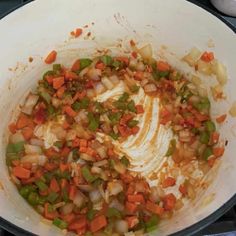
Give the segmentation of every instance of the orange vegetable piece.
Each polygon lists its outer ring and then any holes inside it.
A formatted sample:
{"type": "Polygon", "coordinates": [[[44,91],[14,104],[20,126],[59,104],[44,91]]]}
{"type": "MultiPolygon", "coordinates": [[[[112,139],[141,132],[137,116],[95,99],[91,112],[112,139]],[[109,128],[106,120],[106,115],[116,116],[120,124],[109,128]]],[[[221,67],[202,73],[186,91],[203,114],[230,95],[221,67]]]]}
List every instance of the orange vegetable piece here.
{"type": "Polygon", "coordinates": [[[163,199],[164,203],[164,209],[167,210],[172,210],[175,206],[176,202],[176,198],[174,194],[170,193],[171,194],[167,194],[163,199]]]}
{"type": "Polygon", "coordinates": [[[80,28],[76,28],[75,30],[71,32],[71,35],[75,37],[76,38],[80,36],[82,34],[83,30],[80,28]]]}
{"type": "Polygon", "coordinates": [[[47,162],[44,166],[45,169],[49,171],[52,171],[58,168],[58,164],[54,163],[47,162]]]}
{"type": "Polygon", "coordinates": [[[107,220],[105,216],[103,215],[101,215],[96,217],[91,221],[90,225],[90,229],[92,233],[96,232],[103,228],[107,225],[107,220]]]}
{"type": "Polygon", "coordinates": [[[69,225],[73,220],[74,222],[75,216],[75,214],[73,213],[69,213],[71,214],[61,215],[62,219],[68,223],[69,225]]]}
{"type": "Polygon", "coordinates": [[[215,157],[221,157],[224,153],[225,149],[222,147],[214,147],[213,149],[213,153],[215,157]]]}
{"type": "Polygon", "coordinates": [[[57,90],[63,85],[65,81],[64,82],[64,77],[62,76],[60,77],[54,78],[53,81],[53,88],[57,90]]]}
{"type": "Polygon", "coordinates": [[[71,117],[75,117],[77,114],[70,106],[66,106],[65,105],[64,110],[67,114],[68,115],[71,117]]]}
{"type": "Polygon", "coordinates": [[[133,203],[127,202],[126,201],[125,208],[128,212],[128,213],[132,214],[136,212],[137,208],[137,205],[133,203]]]}
{"type": "Polygon", "coordinates": [[[137,216],[129,216],[131,217],[126,217],[126,220],[128,224],[129,229],[135,228],[133,227],[136,226],[139,222],[139,218],[138,220],[137,216]]]}
{"type": "Polygon", "coordinates": [[[54,178],[52,178],[50,182],[50,190],[57,193],[58,192],[60,191],[60,187],[56,179],[54,178]]]}
{"type": "Polygon", "coordinates": [[[20,166],[17,166],[13,168],[12,171],[12,172],[14,176],[19,178],[22,179],[28,179],[30,176],[31,171],[30,173],[30,171],[20,166]]]}
{"type": "Polygon", "coordinates": [[[134,179],[135,178],[131,175],[127,173],[123,173],[125,174],[121,174],[120,177],[121,178],[123,182],[128,183],[132,183],[134,179]]]}
{"type": "Polygon", "coordinates": [[[61,172],[66,172],[64,171],[68,170],[68,164],[60,163],[59,167],[60,167],[61,172]]]}
{"type": "Polygon", "coordinates": [[[227,116],[228,115],[224,114],[216,118],[216,122],[220,124],[224,122],[226,120],[227,116]]]}
{"type": "Polygon", "coordinates": [[[11,123],[8,127],[10,131],[12,134],[16,133],[17,127],[15,123],[11,123]]]}
{"type": "Polygon", "coordinates": [[[55,212],[50,212],[48,208],[49,208],[49,203],[45,203],[44,208],[44,214],[45,218],[50,219],[48,220],[52,220],[58,216],[58,213],[54,211],[55,212]]]}
{"type": "Polygon", "coordinates": [[[64,87],[66,86],[64,86],[60,87],[57,91],[56,94],[58,98],[62,98],[62,97],[64,93],[66,88],[64,87]]]}
{"type": "Polygon", "coordinates": [[[214,144],[218,143],[220,135],[219,133],[215,131],[215,132],[212,133],[211,138],[211,139],[214,144]]]}
{"type": "Polygon", "coordinates": [[[143,74],[145,74],[141,71],[136,71],[134,75],[134,79],[140,81],[143,79],[143,74]]]}
{"type": "Polygon", "coordinates": [[[57,52],[54,50],[52,51],[51,51],[45,59],[46,60],[44,60],[46,64],[50,64],[54,62],[55,61],[57,56],[57,52]]]}
{"type": "Polygon", "coordinates": [[[184,184],[181,184],[179,187],[179,191],[183,194],[181,195],[186,195],[187,193],[187,189],[184,184]]]}
{"type": "Polygon", "coordinates": [[[146,209],[151,212],[158,215],[162,215],[164,212],[164,208],[159,206],[159,205],[156,204],[150,201],[147,201],[146,205],[146,209]]]}
{"type": "Polygon", "coordinates": [[[214,60],[214,53],[212,52],[207,52],[207,51],[203,53],[201,57],[201,61],[202,60],[206,62],[212,62],[210,61],[214,60]]]}
{"type": "Polygon", "coordinates": [[[175,179],[171,177],[167,177],[162,183],[162,187],[165,188],[170,187],[175,185],[176,181],[175,179]]]}
{"type": "Polygon", "coordinates": [[[98,62],[97,64],[96,62],[95,68],[97,69],[104,70],[106,66],[103,62],[98,62]]]}
{"type": "Polygon", "coordinates": [[[30,127],[26,127],[22,129],[22,134],[26,140],[28,140],[32,138],[33,136],[33,131],[30,127]]]}
{"type": "Polygon", "coordinates": [[[131,130],[132,134],[134,135],[138,133],[140,129],[138,126],[134,126],[136,127],[132,127],[131,130]]]}
{"type": "Polygon", "coordinates": [[[85,139],[80,139],[79,143],[80,147],[87,147],[88,145],[88,141],[85,139]]]}
{"type": "Polygon", "coordinates": [[[71,71],[75,72],[79,70],[80,68],[80,60],[79,59],[75,61],[71,68],[71,71]]]}
{"type": "Polygon", "coordinates": [[[65,72],[65,76],[66,80],[72,80],[80,78],[79,77],[77,74],[71,71],[66,70],[68,71],[65,72]]]}
{"type": "Polygon", "coordinates": [[[32,166],[32,163],[28,162],[24,162],[26,163],[22,163],[22,167],[28,170],[31,170],[32,166]]]}
{"type": "Polygon", "coordinates": [[[165,72],[170,70],[171,69],[169,64],[167,62],[161,61],[157,61],[157,69],[162,72],[165,72]]]}
{"type": "Polygon", "coordinates": [[[72,147],[79,147],[80,145],[80,139],[79,138],[75,138],[72,143],[72,147]]]}
{"type": "Polygon", "coordinates": [[[71,185],[69,189],[69,199],[73,201],[74,197],[75,198],[77,187],[75,185],[71,185]]]}
{"type": "Polygon", "coordinates": [[[138,203],[144,203],[145,202],[144,198],[142,194],[134,194],[132,195],[128,195],[127,198],[129,202],[138,203]]]}
{"type": "Polygon", "coordinates": [[[137,114],[141,114],[144,113],[144,109],[142,105],[136,105],[135,108],[136,108],[136,112],[137,114]]]}
{"type": "Polygon", "coordinates": [[[21,129],[27,126],[28,126],[29,123],[31,123],[30,119],[25,114],[21,113],[17,121],[16,126],[17,129],[21,129]]]}

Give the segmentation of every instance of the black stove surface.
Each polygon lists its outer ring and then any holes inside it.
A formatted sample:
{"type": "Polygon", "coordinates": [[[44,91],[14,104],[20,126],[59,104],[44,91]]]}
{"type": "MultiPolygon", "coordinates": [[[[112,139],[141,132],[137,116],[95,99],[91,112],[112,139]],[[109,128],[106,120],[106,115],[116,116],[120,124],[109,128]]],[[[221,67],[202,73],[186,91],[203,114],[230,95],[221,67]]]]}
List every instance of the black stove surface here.
{"type": "MultiPolygon", "coordinates": [[[[202,235],[209,236],[236,236],[236,206],[232,208],[215,222],[210,225],[193,236],[204,236],[202,235]]],[[[208,0],[188,0],[191,2],[202,5],[206,8],[208,8],[212,13],[216,13],[221,15],[225,20],[229,24],[236,29],[236,18],[227,16],[221,13],[214,8],[208,0]]],[[[29,1],[27,0],[0,0],[0,17],[11,11],[13,9],[20,5],[25,3],[29,1]]],[[[14,236],[14,235],[0,228],[0,236],[14,236]]]]}

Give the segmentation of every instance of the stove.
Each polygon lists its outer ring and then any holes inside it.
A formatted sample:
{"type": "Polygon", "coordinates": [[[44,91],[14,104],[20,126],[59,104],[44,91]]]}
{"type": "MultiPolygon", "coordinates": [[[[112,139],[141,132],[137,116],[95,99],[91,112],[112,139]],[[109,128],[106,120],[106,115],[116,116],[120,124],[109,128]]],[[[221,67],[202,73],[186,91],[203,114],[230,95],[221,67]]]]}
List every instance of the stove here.
{"type": "MultiPolygon", "coordinates": [[[[207,227],[201,230],[197,233],[192,236],[236,236],[236,206],[232,208],[221,217],[213,223],[211,224],[207,227]]],[[[187,0],[202,7],[221,18],[224,22],[236,32],[236,18],[227,16],[221,13],[211,5],[211,3],[207,0],[187,0]]],[[[0,19],[5,15],[20,6],[30,1],[28,0],[0,0],[0,19]]],[[[0,236],[9,236],[28,235],[20,230],[18,234],[12,234],[6,230],[0,228],[0,236]]],[[[10,229],[10,227],[7,223],[6,225],[8,225],[6,228],[10,229]]]]}

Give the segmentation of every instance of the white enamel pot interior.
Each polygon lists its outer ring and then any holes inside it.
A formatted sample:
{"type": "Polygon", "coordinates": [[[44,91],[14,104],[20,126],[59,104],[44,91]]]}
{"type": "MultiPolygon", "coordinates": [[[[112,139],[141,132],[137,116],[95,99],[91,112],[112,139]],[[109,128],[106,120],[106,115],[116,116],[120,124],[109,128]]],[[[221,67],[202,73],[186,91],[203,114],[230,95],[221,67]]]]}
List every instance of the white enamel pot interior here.
{"type": "MultiPolygon", "coordinates": [[[[14,107],[19,103],[30,88],[34,87],[44,71],[50,68],[43,63],[43,57],[53,49],[58,50],[58,57],[57,62],[70,65],[75,58],[83,56],[92,56],[96,49],[109,48],[115,48],[119,44],[128,45],[129,40],[133,39],[141,45],[151,43],[155,54],[158,55],[162,51],[163,56],[169,59],[178,68],[185,71],[190,70],[179,59],[191,48],[195,46],[202,50],[210,50],[214,52],[218,59],[226,65],[229,79],[225,89],[228,100],[212,105],[212,115],[220,114],[227,112],[236,97],[235,89],[236,85],[235,77],[236,73],[236,38],[235,33],[216,17],[199,7],[183,0],[176,1],[170,0],[131,0],[127,1],[109,0],[69,0],[39,0],[30,3],[8,15],[0,21],[0,33],[1,37],[0,52],[1,61],[0,66],[0,115],[1,119],[0,126],[0,179],[3,188],[0,192],[0,217],[25,230],[35,234],[45,236],[63,234],[56,228],[41,221],[41,217],[20,197],[14,185],[10,182],[5,162],[5,152],[7,132],[7,125],[15,111],[14,107]],[[69,39],[70,30],[86,25],[90,27],[84,31],[92,33],[89,39],[80,38],[75,40],[69,39]],[[209,40],[214,43],[215,47],[210,49],[208,47],[209,40]],[[32,63],[28,62],[29,55],[34,58],[32,63]],[[167,49],[163,50],[163,45],[167,45],[167,49]]],[[[235,203],[236,183],[235,159],[236,147],[236,140],[234,136],[236,120],[229,117],[227,123],[220,128],[220,132],[224,140],[228,140],[226,151],[218,168],[214,168],[208,177],[211,183],[207,189],[199,193],[196,200],[193,204],[189,204],[173,216],[173,218],[160,224],[159,230],[152,235],[167,235],[180,232],[185,235],[192,233],[210,223],[218,217],[235,203]]],[[[1,221],[2,225],[9,228],[9,225],[1,221]]]]}

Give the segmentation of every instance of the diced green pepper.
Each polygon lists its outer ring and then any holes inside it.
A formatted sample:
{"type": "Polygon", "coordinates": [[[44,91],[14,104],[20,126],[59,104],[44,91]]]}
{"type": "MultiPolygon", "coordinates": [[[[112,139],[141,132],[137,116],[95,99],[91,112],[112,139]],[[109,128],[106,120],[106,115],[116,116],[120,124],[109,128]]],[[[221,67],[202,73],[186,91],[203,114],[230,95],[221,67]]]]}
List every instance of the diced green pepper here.
{"type": "Polygon", "coordinates": [[[177,140],[174,139],[170,140],[169,146],[167,151],[166,156],[170,156],[174,153],[176,146],[176,141],[177,140]]]}
{"type": "Polygon", "coordinates": [[[127,106],[125,102],[117,101],[116,101],[113,103],[116,108],[122,110],[126,110],[127,108],[127,106]]]}
{"type": "Polygon", "coordinates": [[[53,71],[56,72],[60,72],[62,68],[61,65],[62,64],[53,64],[53,71]]]}
{"type": "Polygon", "coordinates": [[[17,154],[24,151],[24,146],[25,142],[23,141],[22,141],[15,143],[11,143],[7,145],[7,148],[6,153],[8,154],[13,153],[17,154]]]}
{"type": "Polygon", "coordinates": [[[39,94],[49,105],[51,101],[51,95],[45,91],[44,92],[40,92],[39,94]]]}
{"type": "Polygon", "coordinates": [[[112,66],[116,69],[124,68],[122,67],[124,66],[123,62],[115,60],[114,62],[113,60],[112,66]]]}
{"type": "Polygon", "coordinates": [[[109,218],[113,218],[113,217],[117,218],[121,218],[121,213],[115,208],[108,208],[107,213],[106,211],[106,216],[109,218]]]}
{"type": "Polygon", "coordinates": [[[96,113],[97,111],[100,115],[101,114],[105,112],[105,110],[102,105],[101,103],[96,101],[94,104],[96,108],[96,113]]]}
{"type": "Polygon", "coordinates": [[[91,183],[97,179],[97,177],[92,175],[88,167],[84,166],[81,171],[82,171],[82,174],[85,180],[89,183],[91,183]]]}
{"type": "Polygon", "coordinates": [[[204,131],[205,132],[201,132],[200,135],[200,142],[204,144],[208,144],[210,139],[210,136],[208,132],[204,131]]]}
{"type": "Polygon", "coordinates": [[[194,127],[194,128],[191,129],[191,132],[196,135],[197,134],[199,134],[199,129],[198,129],[194,127]]]}
{"type": "Polygon", "coordinates": [[[205,98],[202,98],[200,102],[193,104],[196,109],[200,111],[207,110],[211,109],[210,108],[210,102],[208,98],[207,97],[203,97],[205,98]]]}
{"type": "Polygon", "coordinates": [[[30,194],[29,194],[27,199],[30,204],[34,206],[38,204],[39,204],[39,195],[35,192],[30,192],[30,194]]]}
{"type": "Polygon", "coordinates": [[[68,202],[69,201],[69,197],[68,192],[65,187],[63,190],[62,188],[62,195],[63,201],[68,202]]]}
{"type": "Polygon", "coordinates": [[[204,160],[208,160],[208,159],[212,154],[213,156],[213,152],[211,147],[207,147],[204,151],[202,155],[202,157],[204,160]]]}
{"type": "Polygon", "coordinates": [[[73,110],[78,111],[79,111],[79,110],[81,107],[81,103],[77,101],[73,103],[71,107],[72,107],[73,110]]]}
{"type": "Polygon", "coordinates": [[[89,98],[85,97],[81,99],[80,102],[81,109],[87,109],[89,106],[90,102],[89,98]]]}
{"type": "Polygon", "coordinates": [[[213,122],[209,120],[204,123],[205,125],[205,129],[206,127],[207,131],[211,132],[210,133],[215,131],[216,130],[216,126],[215,126],[214,122],[213,122]]]}
{"type": "Polygon", "coordinates": [[[120,158],[121,163],[127,167],[131,164],[130,163],[129,159],[128,159],[124,156],[122,156],[121,160],[120,158]]]}
{"type": "Polygon", "coordinates": [[[118,101],[123,102],[127,102],[129,98],[129,94],[126,92],[125,91],[122,95],[121,97],[120,95],[120,99],[119,97],[118,101]]]}
{"type": "Polygon", "coordinates": [[[100,59],[104,64],[109,66],[112,65],[113,60],[111,56],[105,55],[103,55],[100,59]]]}
{"type": "Polygon", "coordinates": [[[90,65],[92,62],[92,60],[88,58],[83,58],[79,60],[80,62],[80,71],[89,66],[90,66],[90,65]]]}
{"type": "Polygon", "coordinates": [[[68,223],[58,218],[55,218],[52,223],[56,226],[61,229],[66,229],[68,227],[68,223]]]}
{"type": "Polygon", "coordinates": [[[109,137],[110,136],[115,140],[117,140],[119,138],[119,134],[112,131],[112,132],[109,133],[109,137]]]}
{"type": "Polygon", "coordinates": [[[122,113],[120,112],[116,112],[118,113],[110,113],[108,116],[109,120],[110,120],[112,125],[113,125],[117,124],[122,116],[122,113]]]}
{"type": "Polygon", "coordinates": [[[22,187],[21,187],[19,191],[20,195],[25,198],[28,198],[29,194],[34,191],[35,191],[35,187],[32,185],[26,185],[22,187]]]}
{"type": "Polygon", "coordinates": [[[128,104],[127,106],[128,110],[135,113],[136,111],[136,109],[135,104],[133,100],[131,100],[128,104]]]}
{"type": "Polygon", "coordinates": [[[57,199],[59,196],[56,192],[50,192],[48,196],[47,195],[47,199],[50,203],[54,203],[57,199]]]}
{"type": "Polygon", "coordinates": [[[44,191],[48,189],[48,187],[43,181],[39,180],[35,182],[35,183],[38,187],[40,191],[44,191]]]}
{"type": "Polygon", "coordinates": [[[7,153],[6,156],[6,162],[7,166],[8,166],[12,165],[12,161],[16,160],[20,160],[20,154],[12,153],[7,153]]]}
{"type": "Polygon", "coordinates": [[[43,205],[45,205],[43,204],[47,201],[47,197],[43,196],[39,196],[39,200],[38,204],[43,205]]]}
{"type": "Polygon", "coordinates": [[[128,126],[128,127],[132,128],[136,126],[138,126],[136,125],[140,122],[136,120],[130,120],[130,122],[129,120],[127,124],[128,126]]]}
{"type": "Polygon", "coordinates": [[[101,178],[98,178],[94,180],[92,184],[93,186],[93,187],[97,188],[99,186],[104,182],[101,178]]]}
{"type": "Polygon", "coordinates": [[[145,223],[145,230],[146,232],[150,232],[156,230],[157,228],[157,227],[159,220],[158,216],[154,215],[150,218],[150,220],[146,222],[145,223]]]}
{"type": "Polygon", "coordinates": [[[55,110],[53,106],[49,104],[47,107],[47,112],[49,116],[51,116],[55,115],[55,110]]]}
{"type": "Polygon", "coordinates": [[[54,76],[55,75],[55,71],[50,70],[46,72],[43,74],[43,78],[45,81],[46,77],[47,76],[54,76]]]}
{"type": "Polygon", "coordinates": [[[73,149],[72,152],[72,157],[74,161],[78,160],[80,157],[78,153],[78,149],[73,149]]]}
{"type": "Polygon", "coordinates": [[[141,86],[134,85],[130,87],[130,91],[133,93],[137,93],[139,91],[140,87],[141,86]]]}
{"type": "Polygon", "coordinates": [[[54,144],[54,146],[60,149],[63,147],[63,142],[61,141],[56,141],[54,144]]]}
{"type": "Polygon", "coordinates": [[[96,130],[99,126],[99,119],[96,117],[95,117],[93,113],[89,112],[88,115],[89,123],[88,128],[92,131],[96,131],[96,130]]]}
{"type": "Polygon", "coordinates": [[[90,209],[87,213],[86,215],[87,219],[91,221],[91,219],[92,221],[97,211],[93,209],[90,209]]]}
{"type": "Polygon", "coordinates": [[[112,159],[107,160],[109,161],[109,164],[110,168],[114,168],[115,165],[115,161],[112,159]]]}

